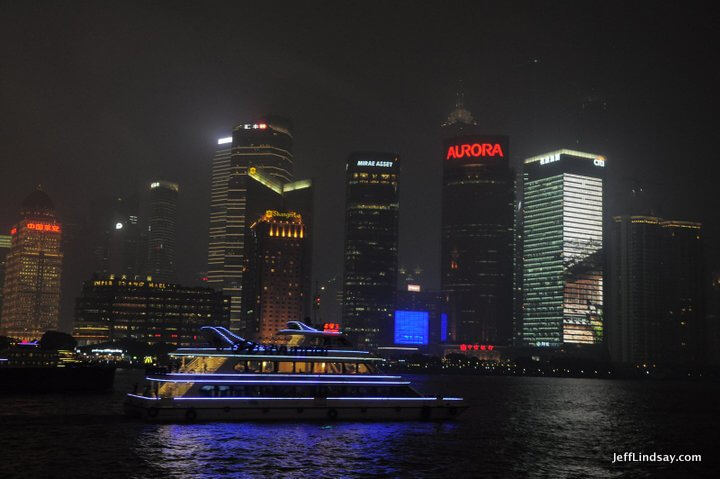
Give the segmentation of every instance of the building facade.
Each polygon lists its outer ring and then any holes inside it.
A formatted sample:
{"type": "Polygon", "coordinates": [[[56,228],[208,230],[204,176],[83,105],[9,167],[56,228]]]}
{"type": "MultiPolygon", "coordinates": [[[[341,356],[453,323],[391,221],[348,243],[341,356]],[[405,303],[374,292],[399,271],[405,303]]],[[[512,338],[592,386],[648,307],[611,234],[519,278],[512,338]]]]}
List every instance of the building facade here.
{"type": "Polygon", "coordinates": [[[423,352],[437,352],[439,343],[447,341],[447,315],[443,311],[442,293],[435,291],[422,291],[420,284],[408,284],[405,288],[397,291],[395,317],[394,344],[414,344],[399,332],[398,326],[419,324],[424,327],[425,320],[427,321],[426,342],[415,342],[418,346],[423,345],[423,352]],[[421,312],[426,313],[426,317],[409,314],[407,312],[421,312]],[[409,317],[410,321],[402,320],[409,317]],[[403,312],[399,317],[398,312],[403,312]]]}
{"type": "Polygon", "coordinates": [[[392,153],[361,152],[349,155],[346,167],[346,192],[342,321],[344,331],[353,337],[360,347],[372,349],[392,342],[393,316],[396,289],[398,249],[399,193],[398,187],[399,173],[399,156],[392,153]]]}
{"type": "Polygon", "coordinates": [[[509,139],[504,136],[473,135],[450,138],[444,142],[443,161],[441,263],[441,286],[445,310],[448,315],[451,342],[478,341],[497,345],[510,343],[512,335],[513,311],[513,269],[515,174],[509,163],[509,139]]]}
{"type": "Polygon", "coordinates": [[[619,363],[665,365],[698,363],[704,360],[704,304],[703,285],[704,271],[701,224],[687,221],[667,220],[652,216],[615,216],[610,237],[612,253],[609,264],[609,304],[608,344],[612,360],[619,363]]]}
{"type": "Polygon", "coordinates": [[[603,341],[604,264],[603,247],[603,197],[606,159],[598,155],[564,149],[526,159],[524,163],[523,184],[523,305],[522,340],[527,345],[541,347],[562,347],[566,345],[597,345],[603,341]]]}
{"type": "Polygon", "coordinates": [[[0,334],[24,340],[39,339],[47,330],[57,330],[59,325],[61,276],[63,255],[62,250],[62,226],[55,213],[54,205],[48,196],[39,187],[22,202],[20,214],[21,219],[11,230],[11,247],[6,257],[5,276],[3,295],[2,323],[0,323],[0,334]]]}
{"type": "Polygon", "coordinates": [[[293,143],[292,129],[289,121],[281,118],[270,117],[254,123],[237,125],[234,129],[232,137],[218,139],[218,148],[213,159],[212,174],[208,261],[208,285],[223,291],[231,297],[231,330],[244,331],[242,304],[243,271],[246,258],[245,249],[249,226],[268,209],[278,210],[282,208],[282,186],[292,181],[293,165],[292,147],[293,143]]]}
{"type": "Polygon", "coordinates": [[[122,274],[132,278],[143,278],[147,275],[148,251],[147,235],[140,223],[140,205],[137,195],[127,197],[101,198],[93,202],[91,215],[90,234],[95,261],[93,271],[102,275],[117,274],[122,274]]]}
{"type": "Polygon", "coordinates": [[[0,235],[0,328],[2,324],[3,291],[6,266],[6,258],[9,251],[11,247],[12,241],[12,235],[0,235]]]}
{"type": "Polygon", "coordinates": [[[186,287],[174,284],[151,281],[140,281],[119,277],[110,276],[104,279],[92,279],[84,283],[81,296],[76,299],[75,321],[73,334],[80,346],[85,345],[127,339],[153,344],[161,342],[183,346],[204,342],[199,337],[199,328],[205,325],[229,325],[230,298],[209,288],[186,287]]]}
{"type": "Polygon", "coordinates": [[[304,244],[306,231],[301,215],[295,212],[283,212],[268,210],[264,215],[251,225],[247,247],[247,267],[244,273],[243,298],[243,313],[245,321],[245,337],[261,342],[274,342],[277,331],[285,328],[288,321],[299,321],[303,319],[304,292],[303,287],[304,244]]]}
{"type": "Polygon", "coordinates": [[[148,274],[156,281],[171,282],[176,280],[175,259],[175,254],[177,219],[177,206],[179,190],[178,184],[165,181],[155,181],[150,184],[150,204],[148,232],[148,274]]]}

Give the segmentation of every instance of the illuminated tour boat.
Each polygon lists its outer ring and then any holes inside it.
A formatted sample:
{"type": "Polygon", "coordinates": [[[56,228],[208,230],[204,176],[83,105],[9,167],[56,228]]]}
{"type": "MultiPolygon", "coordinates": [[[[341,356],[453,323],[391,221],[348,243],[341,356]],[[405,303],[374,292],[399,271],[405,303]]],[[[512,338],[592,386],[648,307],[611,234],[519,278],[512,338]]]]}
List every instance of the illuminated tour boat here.
{"type": "Polygon", "coordinates": [[[241,338],[225,328],[207,326],[200,329],[203,335],[213,347],[179,349],[169,355],[176,365],[171,372],[148,375],[142,389],[128,394],[125,403],[126,413],[151,421],[189,421],[286,420],[434,420],[454,418],[466,408],[463,398],[422,396],[399,376],[384,375],[377,367],[383,360],[366,351],[354,350],[346,337],[338,331],[320,331],[295,320],[277,334],[285,341],[282,345],[258,344],[241,338]]]}

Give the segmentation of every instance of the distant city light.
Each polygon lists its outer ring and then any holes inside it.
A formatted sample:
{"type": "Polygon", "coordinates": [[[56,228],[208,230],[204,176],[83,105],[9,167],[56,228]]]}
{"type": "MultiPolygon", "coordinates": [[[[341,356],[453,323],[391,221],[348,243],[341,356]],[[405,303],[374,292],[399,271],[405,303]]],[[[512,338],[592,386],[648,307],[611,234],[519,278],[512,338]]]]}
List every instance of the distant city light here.
{"type": "Polygon", "coordinates": [[[150,187],[152,188],[156,188],[160,186],[160,183],[158,182],[155,182],[151,183],[150,187]]]}
{"type": "Polygon", "coordinates": [[[417,284],[408,284],[407,287],[407,291],[412,292],[421,292],[421,286],[417,284]]]}
{"type": "Polygon", "coordinates": [[[117,224],[116,222],[115,229],[118,230],[119,230],[123,228],[123,224],[122,222],[118,222],[117,224]]]}
{"type": "Polygon", "coordinates": [[[222,145],[223,144],[231,143],[232,141],[232,137],[225,137],[218,139],[218,144],[222,145]]]}

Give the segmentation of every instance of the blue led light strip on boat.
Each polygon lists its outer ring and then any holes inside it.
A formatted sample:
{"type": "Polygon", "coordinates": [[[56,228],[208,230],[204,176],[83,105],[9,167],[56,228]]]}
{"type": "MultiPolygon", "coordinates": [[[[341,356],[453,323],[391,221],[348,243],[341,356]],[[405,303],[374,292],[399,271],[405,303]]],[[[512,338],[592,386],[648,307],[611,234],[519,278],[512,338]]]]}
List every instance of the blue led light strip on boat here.
{"type": "Polygon", "coordinates": [[[400,379],[402,376],[373,375],[357,374],[342,375],[340,374],[311,374],[295,373],[291,374],[279,373],[167,373],[166,376],[191,376],[214,377],[232,376],[235,377],[283,377],[306,378],[326,378],[330,379],[335,378],[375,379],[400,379]]]}
{"type": "Polygon", "coordinates": [[[407,385],[411,382],[387,381],[294,381],[272,380],[264,380],[260,379],[254,380],[202,380],[198,381],[187,379],[161,379],[148,377],[148,381],[176,383],[182,383],[217,384],[225,383],[260,384],[282,384],[286,385],[303,384],[325,384],[348,385],[407,385]]]}
{"type": "MultiPolygon", "coordinates": [[[[211,397],[180,397],[171,399],[176,400],[215,400],[236,401],[241,400],[246,401],[269,400],[291,400],[314,401],[318,399],[325,400],[356,401],[370,400],[373,401],[437,401],[439,398],[423,397],[331,397],[323,398],[301,397],[211,397]]],[[[127,394],[127,396],[145,400],[161,400],[166,398],[155,398],[132,394],[127,394]]],[[[446,397],[441,397],[440,401],[462,401],[464,398],[446,397]]]]}

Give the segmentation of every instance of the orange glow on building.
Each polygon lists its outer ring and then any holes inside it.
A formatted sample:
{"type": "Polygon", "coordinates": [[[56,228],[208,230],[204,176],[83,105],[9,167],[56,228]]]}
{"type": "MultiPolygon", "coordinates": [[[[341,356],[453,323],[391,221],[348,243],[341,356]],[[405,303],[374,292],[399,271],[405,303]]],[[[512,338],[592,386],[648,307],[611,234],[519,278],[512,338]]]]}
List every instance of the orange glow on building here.
{"type": "Polygon", "coordinates": [[[46,331],[58,329],[60,306],[60,293],[63,253],[61,249],[62,244],[61,225],[57,222],[52,200],[39,188],[23,200],[20,212],[22,220],[11,229],[12,243],[6,258],[5,279],[3,290],[2,319],[0,326],[0,334],[23,340],[39,339],[46,331]]]}
{"type": "Polygon", "coordinates": [[[303,263],[304,245],[302,239],[304,235],[304,227],[301,215],[295,212],[281,212],[274,210],[267,210],[263,216],[251,226],[252,236],[247,255],[248,260],[243,282],[243,315],[246,319],[246,337],[263,342],[277,341],[276,332],[284,328],[288,321],[302,320],[303,304],[303,263]]]}

